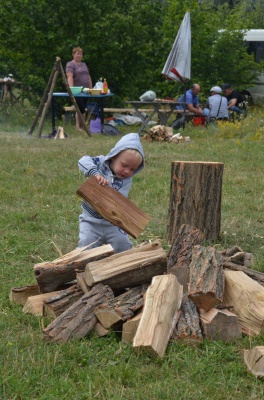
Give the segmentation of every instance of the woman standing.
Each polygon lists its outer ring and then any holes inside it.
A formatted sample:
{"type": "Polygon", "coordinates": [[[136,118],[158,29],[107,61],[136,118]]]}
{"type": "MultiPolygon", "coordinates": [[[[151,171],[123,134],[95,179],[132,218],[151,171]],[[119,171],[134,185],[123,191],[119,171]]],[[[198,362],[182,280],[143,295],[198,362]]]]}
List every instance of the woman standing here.
{"type": "MultiPolygon", "coordinates": [[[[88,88],[92,88],[92,80],[87,65],[82,61],[83,55],[83,50],[79,47],[74,48],[72,53],[73,57],[73,60],[67,63],[66,68],[66,72],[68,83],[70,87],[75,86],[82,86],[88,88]]],[[[79,108],[82,115],[85,116],[85,110],[87,102],[87,99],[79,97],[81,98],[75,98],[79,108]]],[[[79,119],[77,112],[76,114],[76,129],[79,131],[84,131],[81,127],[81,123],[79,119]]]]}

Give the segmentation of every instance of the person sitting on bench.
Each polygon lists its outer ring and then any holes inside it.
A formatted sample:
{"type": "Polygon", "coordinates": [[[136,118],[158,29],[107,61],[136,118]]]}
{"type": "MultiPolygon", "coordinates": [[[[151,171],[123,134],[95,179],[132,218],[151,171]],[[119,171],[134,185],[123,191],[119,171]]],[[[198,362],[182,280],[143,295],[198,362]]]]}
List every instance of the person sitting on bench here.
{"type": "Polygon", "coordinates": [[[196,83],[192,85],[190,89],[186,91],[186,93],[181,96],[178,101],[180,103],[187,103],[185,104],[179,105],[174,108],[177,110],[187,110],[192,113],[196,114],[203,115],[203,111],[201,106],[199,102],[199,98],[198,95],[200,91],[200,85],[196,83]]]}
{"type": "Polygon", "coordinates": [[[224,93],[228,101],[228,110],[231,111],[235,111],[236,113],[241,114],[242,112],[243,111],[239,108],[239,104],[242,104],[244,100],[242,95],[237,90],[233,89],[232,88],[230,84],[223,84],[222,86],[221,84],[224,93]]]}
{"type": "Polygon", "coordinates": [[[215,86],[211,88],[210,93],[211,91],[211,96],[207,99],[206,103],[207,107],[204,108],[204,114],[207,118],[209,121],[214,119],[219,120],[228,120],[228,103],[226,98],[221,95],[222,91],[222,90],[219,86],[215,86]]]}

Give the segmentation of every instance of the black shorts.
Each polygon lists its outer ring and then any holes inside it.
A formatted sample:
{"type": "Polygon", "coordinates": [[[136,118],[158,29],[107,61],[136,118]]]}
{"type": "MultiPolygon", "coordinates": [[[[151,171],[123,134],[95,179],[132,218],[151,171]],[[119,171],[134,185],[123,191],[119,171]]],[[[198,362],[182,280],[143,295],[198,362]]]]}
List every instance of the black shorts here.
{"type": "Polygon", "coordinates": [[[85,98],[80,97],[76,98],[75,96],[75,99],[82,115],[83,113],[84,115],[87,103],[87,99],[85,98]]]}

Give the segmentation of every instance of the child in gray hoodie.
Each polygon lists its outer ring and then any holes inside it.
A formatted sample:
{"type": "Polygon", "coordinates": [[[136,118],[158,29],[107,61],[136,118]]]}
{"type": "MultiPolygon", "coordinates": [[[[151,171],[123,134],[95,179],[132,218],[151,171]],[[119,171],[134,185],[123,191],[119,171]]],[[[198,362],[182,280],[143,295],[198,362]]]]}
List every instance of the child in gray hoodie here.
{"type": "MultiPolygon", "coordinates": [[[[144,154],[139,135],[135,133],[129,133],[121,138],[106,156],[101,155],[96,157],[84,156],[78,161],[79,170],[87,177],[94,175],[98,183],[104,186],[108,185],[117,190],[127,197],[132,183],[132,177],[143,169],[144,165],[144,154]]],[[[106,244],[111,244],[116,253],[129,250],[132,246],[127,234],[120,228],[112,224],[100,216],[92,207],[89,203],[82,201],[82,213],[79,217],[79,247],[89,246],[89,248],[97,247],[106,244]]]]}

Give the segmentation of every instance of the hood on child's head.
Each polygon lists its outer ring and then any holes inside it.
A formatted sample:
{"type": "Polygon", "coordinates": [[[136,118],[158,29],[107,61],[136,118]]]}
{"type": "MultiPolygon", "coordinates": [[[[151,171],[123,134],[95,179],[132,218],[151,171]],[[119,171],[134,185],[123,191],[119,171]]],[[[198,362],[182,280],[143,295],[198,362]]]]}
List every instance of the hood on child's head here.
{"type": "Polygon", "coordinates": [[[135,170],[134,175],[141,171],[144,167],[144,154],[139,135],[136,133],[130,133],[123,136],[110,151],[108,154],[105,158],[105,160],[109,160],[120,153],[121,152],[128,149],[132,149],[136,150],[140,153],[142,157],[142,161],[140,165],[136,171],[135,170]]]}

